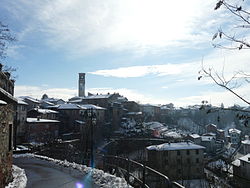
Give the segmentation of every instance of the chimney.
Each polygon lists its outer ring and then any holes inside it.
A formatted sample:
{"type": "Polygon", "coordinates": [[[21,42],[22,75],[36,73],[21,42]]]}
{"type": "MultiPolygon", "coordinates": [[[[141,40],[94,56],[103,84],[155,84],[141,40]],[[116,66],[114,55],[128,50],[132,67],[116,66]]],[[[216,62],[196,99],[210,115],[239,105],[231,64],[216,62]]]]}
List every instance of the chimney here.
{"type": "Polygon", "coordinates": [[[78,92],[78,96],[81,97],[85,97],[85,73],[79,73],[79,81],[78,85],[79,83],[78,92]]]}

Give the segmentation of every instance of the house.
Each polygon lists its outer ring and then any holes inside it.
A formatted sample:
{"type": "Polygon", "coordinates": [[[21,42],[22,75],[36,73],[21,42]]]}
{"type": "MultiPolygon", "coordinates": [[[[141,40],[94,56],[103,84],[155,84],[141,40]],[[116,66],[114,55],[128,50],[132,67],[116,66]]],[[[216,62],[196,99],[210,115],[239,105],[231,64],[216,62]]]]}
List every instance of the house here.
{"type": "Polygon", "coordinates": [[[250,153],[250,140],[248,139],[245,140],[241,142],[243,146],[243,154],[247,154],[250,153]]]}
{"type": "Polygon", "coordinates": [[[206,132],[209,133],[215,133],[216,135],[217,131],[217,125],[213,124],[209,124],[205,126],[206,128],[206,132]]]}
{"type": "Polygon", "coordinates": [[[248,154],[232,162],[233,168],[233,174],[235,178],[236,179],[241,181],[239,181],[241,185],[241,186],[238,187],[248,187],[250,183],[250,154],[248,154]]]}
{"type": "Polygon", "coordinates": [[[203,136],[202,134],[201,139],[201,145],[205,147],[205,149],[206,147],[205,152],[209,154],[217,152],[216,151],[216,146],[215,148],[216,144],[216,141],[214,137],[215,136],[203,136]]]}
{"type": "Polygon", "coordinates": [[[57,120],[44,119],[36,118],[27,118],[26,123],[27,123],[26,140],[29,142],[34,142],[43,143],[52,141],[57,138],[58,138],[59,128],[59,123],[61,123],[57,120]]]}
{"type": "Polygon", "coordinates": [[[194,144],[189,142],[180,142],[178,143],[166,143],[159,145],[154,145],[146,147],[148,165],[157,170],[168,176],[171,180],[175,180],[198,179],[203,178],[204,158],[204,147],[199,145],[194,144]]]}
{"type": "Polygon", "coordinates": [[[216,139],[219,140],[224,140],[225,141],[226,140],[225,135],[225,131],[222,129],[217,129],[216,135],[216,139]]]}
{"type": "Polygon", "coordinates": [[[29,96],[21,96],[18,98],[20,98],[25,102],[28,104],[27,109],[28,110],[35,108],[38,108],[41,103],[40,101],[29,96]]]}
{"type": "Polygon", "coordinates": [[[109,108],[111,104],[120,100],[120,97],[122,97],[119,93],[115,93],[111,94],[110,93],[106,94],[95,94],[97,95],[91,94],[89,92],[89,95],[84,97],[77,97],[77,96],[70,99],[69,98],[69,103],[80,104],[92,104],[103,107],[104,108],[109,108]]]}
{"type": "Polygon", "coordinates": [[[48,106],[55,105],[63,104],[66,102],[62,99],[54,98],[49,98],[47,94],[44,94],[42,97],[42,99],[40,101],[44,108],[45,108],[46,105],[50,105],[48,106]]]}
{"type": "Polygon", "coordinates": [[[16,108],[15,120],[16,136],[16,144],[19,144],[25,141],[26,126],[27,110],[28,103],[24,102],[21,98],[17,98],[18,102],[16,108]]]}
{"type": "Polygon", "coordinates": [[[123,106],[123,103],[127,101],[127,99],[119,94],[120,93],[116,93],[110,94],[111,93],[103,94],[96,94],[96,95],[89,93],[88,96],[80,96],[69,99],[69,103],[82,105],[85,104],[91,104],[102,107],[108,110],[105,111],[105,122],[109,122],[110,123],[112,127],[110,127],[114,130],[118,129],[121,122],[121,119],[125,113],[125,110],[123,106]]]}
{"type": "Polygon", "coordinates": [[[52,119],[57,120],[58,118],[58,114],[59,112],[53,110],[45,109],[38,108],[34,108],[30,110],[27,113],[27,117],[36,118],[38,117],[42,119],[52,119]]]}
{"type": "Polygon", "coordinates": [[[230,136],[231,142],[233,145],[238,145],[240,143],[241,139],[241,131],[237,129],[233,128],[228,130],[228,135],[230,136]]]}
{"type": "Polygon", "coordinates": [[[199,145],[200,143],[201,145],[201,136],[197,134],[189,134],[187,137],[187,139],[193,142],[194,143],[199,145]]]}
{"type": "Polygon", "coordinates": [[[134,101],[125,101],[121,104],[123,104],[124,108],[128,110],[128,112],[139,112],[140,111],[140,107],[139,104],[134,101]]]}
{"type": "Polygon", "coordinates": [[[5,187],[12,178],[12,160],[13,138],[13,133],[14,113],[15,105],[17,104],[17,100],[13,97],[14,87],[14,80],[11,80],[10,75],[10,73],[2,71],[2,64],[0,64],[0,187],[5,187]]]}
{"type": "Polygon", "coordinates": [[[160,115],[161,109],[159,106],[148,104],[142,104],[144,105],[140,105],[141,110],[144,115],[145,115],[146,119],[146,120],[151,121],[156,121],[160,119],[160,115]]]}
{"type": "Polygon", "coordinates": [[[91,109],[95,115],[96,116],[97,126],[103,126],[105,122],[105,113],[106,109],[99,106],[94,105],[90,104],[86,104],[82,105],[74,104],[66,103],[68,104],[64,104],[58,105],[56,109],[59,113],[59,119],[61,122],[61,132],[64,133],[72,132],[73,131],[78,130],[80,129],[76,127],[79,126],[79,122],[85,122],[86,116],[85,118],[85,113],[89,110],[91,109]]]}

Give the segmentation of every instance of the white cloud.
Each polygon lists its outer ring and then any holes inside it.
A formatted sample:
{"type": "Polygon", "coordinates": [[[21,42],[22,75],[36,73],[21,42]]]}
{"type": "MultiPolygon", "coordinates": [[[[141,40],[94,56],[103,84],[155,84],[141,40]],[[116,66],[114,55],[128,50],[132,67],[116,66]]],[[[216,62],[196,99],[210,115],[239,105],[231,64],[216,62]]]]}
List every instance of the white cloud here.
{"type": "Polygon", "coordinates": [[[162,0],[108,0],[104,1],[96,0],[89,1],[85,0],[60,0],[48,1],[50,0],[40,1],[36,0],[29,2],[22,0],[17,1],[6,1],[6,6],[9,11],[19,19],[26,23],[25,27],[26,29],[21,36],[25,35],[29,36],[31,32],[38,31],[44,33],[49,44],[57,48],[66,48],[72,53],[80,54],[87,51],[104,49],[121,50],[127,49],[135,51],[140,50],[164,49],[170,46],[190,46],[190,41],[193,45],[210,40],[208,29],[213,30],[215,25],[218,21],[218,12],[212,11],[216,1],[208,2],[197,0],[182,1],[162,0]]]}
{"type": "MultiPolygon", "coordinates": [[[[213,91],[209,90],[211,91],[203,91],[201,95],[197,95],[185,97],[177,99],[175,99],[177,105],[180,106],[194,104],[200,104],[202,100],[206,100],[210,102],[213,105],[220,106],[221,102],[222,103],[227,107],[227,106],[231,106],[235,104],[238,104],[243,106],[247,106],[248,105],[236,96],[227,90],[213,91]]],[[[250,101],[250,99],[249,95],[250,89],[249,85],[246,85],[242,87],[235,90],[235,92],[236,92],[245,99],[249,101],[250,101]]]]}
{"type": "Polygon", "coordinates": [[[115,69],[99,70],[93,72],[89,72],[89,73],[97,75],[101,75],[107,77],[111,76],[114,77],[126,78],[133,77],[141,77],[145,76],[149,74],[155,74],[159,76],[174,75],[182,74],[185,72],[190,71],[190,67],[192,67],[195,65],[193,64],[168,64],[164,65],[159,65],[143,66],[139,66],[123,67],[115,69]]]}
{"type": "Polygon", "coordinates": [[[68,100],[70,98],[77,95],[77,91],[76,89],[64,88],[50,88],[33,86],[23,85],[18,85],[16,86],[15,87],[15,95],[16,97],[21,96],[30,96],[37,99],[41,99],[41,98],[43,94],[47,94],[49,97],[60,98],[64,100],[68,100]]]}

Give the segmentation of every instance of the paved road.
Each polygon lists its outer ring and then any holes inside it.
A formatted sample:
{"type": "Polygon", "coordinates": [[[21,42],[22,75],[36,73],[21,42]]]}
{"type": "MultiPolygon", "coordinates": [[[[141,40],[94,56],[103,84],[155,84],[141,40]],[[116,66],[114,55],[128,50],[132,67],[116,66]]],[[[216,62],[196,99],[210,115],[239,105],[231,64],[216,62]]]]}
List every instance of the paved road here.
{"type": "Polygon", "coordinates": [[[14,164],[25,170],[26,175],[28,180],[27,184],[27,188],[97,188],[98,186],[92,183],[90,175],[85,175],[85,176],[80,172],[77,170],[63,167],[48,161],[42,160],[35,158],[19,157],[21,158],[14,158],[14,164]]]}

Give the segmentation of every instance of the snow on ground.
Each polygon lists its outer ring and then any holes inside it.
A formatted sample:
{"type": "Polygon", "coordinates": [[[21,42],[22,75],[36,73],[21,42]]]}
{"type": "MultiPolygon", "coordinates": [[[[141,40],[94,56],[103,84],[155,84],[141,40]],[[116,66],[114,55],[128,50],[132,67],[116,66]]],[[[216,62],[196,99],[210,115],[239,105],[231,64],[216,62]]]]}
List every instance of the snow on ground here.
{"type": "Polygon", "coordinates": [[[27,183],[27,178],[24,170],[15,165],[13,165],[12,168],[13,181],[8,184],[5,188],[25,188],[27,183]]]}
{"type": "Polygon", "coordinates": [[[64,160],[64,161],[51,158],[44,156],[32,154],[20,154],[18,155],[13,155],[14,158],[23,157],[33,157],[38,158],[44,160],[50,161],[56,164],[66,167],[70,167],[74,169],[76,169],[80,171],[84,174],[86,175],[90,173],[91,173],[93,180],[93,182],[103,188],[107,188],[114,187],[118,188],[127,187],[131,188],[123,178],[117,177],[113,175],[106,173],[102,170],[97,169],[89,167],[85,166],[87,165],[82,165],[72,162],[74,163],[69,162],[66,160],[64,160]]]}

